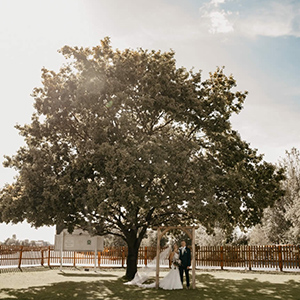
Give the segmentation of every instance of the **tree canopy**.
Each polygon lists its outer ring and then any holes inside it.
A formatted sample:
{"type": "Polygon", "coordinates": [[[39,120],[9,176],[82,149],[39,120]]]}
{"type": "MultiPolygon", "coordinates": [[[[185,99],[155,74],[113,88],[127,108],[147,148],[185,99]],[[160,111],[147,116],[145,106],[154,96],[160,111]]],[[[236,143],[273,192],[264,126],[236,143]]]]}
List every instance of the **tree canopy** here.
{"type": "MultiPolygon", "coordinates": [[[[113,50],[108,37],[94,48],[62,47],[61,52],[67,60],[58,72],[42,69],[42,87],[33,89],[35,111],[31,123],[17,128],[25,140],[26,146],[20,148],[14,157],[6,157],[5,166],[15,168],[19,174],[14,183],[6,186],[1,190],[0,211],[0,222],[17,222],[26,220],[35,226],[62,224],[71,231],[77,226],[99,234],[113,233],[122,237],[128,243],[130,265],[136,264],[137,249],[148,227],[164,224],[200,223],[210,228],[218,221],[219,226],[250,226],[258,222],[264,208],[272,204],[281,194],[279,183],[283,176],[272,164],[267,163],[231,128],[230,116],[241,111],[247,92],[236,91],[236,82],[232,75],[226,76],[223,68],[219,68],[202,82],[201,72],[188,71],[184,68],[176,66],[175,53],[137,49],[113,50]]],[[[137,270],[133,268],[127,275],[131,278],[137,270]]]]}

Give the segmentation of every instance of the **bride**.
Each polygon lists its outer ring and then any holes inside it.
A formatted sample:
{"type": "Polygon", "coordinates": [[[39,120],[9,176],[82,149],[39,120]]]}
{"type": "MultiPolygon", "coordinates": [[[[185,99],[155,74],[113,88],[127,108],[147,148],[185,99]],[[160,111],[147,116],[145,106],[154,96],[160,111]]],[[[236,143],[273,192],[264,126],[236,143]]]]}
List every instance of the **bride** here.
{"type": "Polygon", "coordinates": [[[180,278],[179,269],[180,262],[179,257],[179,251],[178,246],[176,243],[173,248],[174,249],[170,256],[170,258],[172,262],[171,269],[167,275],[159,282],[159,287],[160,287],[167,290],[177,289],[181,289],[183,288],[182,283],[180,278]]]}
{"type": "MultiPolygon", "coordinates": [[[[179,257],[179,250],[177,244],[174,244],[173,249],[170,255],[170,259],[172,262],[171,269],[168,273],[159,283],[159,287],[166,290],[181,289],[183,288],[182,283],[180,278],[179,269],[180,262],[179,257]]],[[[145,288],[155,288],[155,282],[150,284],[142,284],[150,277],[149,275],[150,271],[156,270],[154,268],[145,267],[138,271],[133,280],[124,284],[131,285],[136,285],[145,288]]],[[[166,254],[169,255],[169,251],[167,248],[164,252],[160,254],[160,260],[163,260],[165,258],[166,254]]],[[[155,259],[152,261],[154,262],[157,260],[155,259]]]]}

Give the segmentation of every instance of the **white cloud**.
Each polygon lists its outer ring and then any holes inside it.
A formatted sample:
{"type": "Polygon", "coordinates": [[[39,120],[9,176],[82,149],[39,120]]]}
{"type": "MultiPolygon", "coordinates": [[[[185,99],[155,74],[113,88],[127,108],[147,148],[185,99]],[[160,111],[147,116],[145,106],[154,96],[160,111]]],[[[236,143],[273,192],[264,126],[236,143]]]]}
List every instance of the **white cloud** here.
{"type": "Polygon", "coordinates": [[[227,18],[228,13],[227,13],[223,11],[212,11],[209,15],[211,23],[211,26],[209,32],[212,33],[228,33],[233,31],[234,30],[232,25],[227,18]]]}
{"type": "Polygon", "coordinates": [[[225,0],[211,0],[210,4],[215,5],[213,6],[218,6],[220,4],[225,3],[225,0]]]}
{"type": "Polygon", "coordinates": [[[211,0],[210,2],[205,4],[199,9],[202,19],[207,22],[208,28],[208,32],[213,34],[218,33],[228,33],[234,31],[233,25],[231,21],[230,22],[229,17],[232,13],[230,11],[226,11],[220,8],[220,4],[224,4],[226,0],[211,0]]]}
{"type": "Polygon", "coordinates": [[[208,32],[212,34],[219,33],[229,33],[234,32],[239,35],[250,37],[263,36],[273,37],[290,36],[300,37],[300,2],[290,1],[283,2],[276,0],[258,2],[254,9],[250,9],[243,1],[239,1],[240,5],[235,6],[235,11],[225,10],[224,9],[227,0],[211,0],[200,7],[199,11],[202,19],[207,28],[208,32]]]}
{"type": "Polygon", "coordinates": [[[267,36],[271,37],[288,36],[293,36],[300,37],[300,23],[299,19],[300,15],[300,3],[287,3],[271,2],[269,5],[261,7],[257,10],[248,15],[246,15],[238,20],[238,26],[237,26],[242,34],[250,36],[267,36]]]}

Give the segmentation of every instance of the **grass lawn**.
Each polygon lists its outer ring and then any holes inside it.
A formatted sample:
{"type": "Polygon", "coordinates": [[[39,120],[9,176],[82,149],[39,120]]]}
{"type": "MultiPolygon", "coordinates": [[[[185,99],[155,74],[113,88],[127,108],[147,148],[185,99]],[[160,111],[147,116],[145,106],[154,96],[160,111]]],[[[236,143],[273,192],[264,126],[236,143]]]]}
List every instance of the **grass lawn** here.
{"type": "MultiPolygon", "coordinates": [[[[0,299],[32,299],[36,300],[71,299],[110,299],[114,300],[127,299],[133,300],[150,299],[156,299],[189,300],[196,299],[219,300],[226,299],[241,300],[245,299],[249,300],[282,299],[286,300],[293,299],[300,299],[300,286],[299,282],[300,275],[294,275],[285,282],[273,280],[277,275],[268,276],[268,274],[264,275],[264,280],[256,278],[255,275],[250,278],[239,278],[239,273],[236,272],[222,277],[222,273],[206,272],[197,271],[196,280],[197,289],[169,291],[152,289],[144,289],[133,286],[124,285],[125,280],[122,277],[124,270],[117,273],[110,274],[109,271],[105,274],[89,273],[74,274],[70,273],[57,274],[63,281],[43,285],[17,289],[11,288],[0,288],[0,299]]],[[[30,276],[30,273],[24,273],[17,276],[30,276]]],[[[5,274],[0,274],[0,283],[1,277],[5,274]]]]}

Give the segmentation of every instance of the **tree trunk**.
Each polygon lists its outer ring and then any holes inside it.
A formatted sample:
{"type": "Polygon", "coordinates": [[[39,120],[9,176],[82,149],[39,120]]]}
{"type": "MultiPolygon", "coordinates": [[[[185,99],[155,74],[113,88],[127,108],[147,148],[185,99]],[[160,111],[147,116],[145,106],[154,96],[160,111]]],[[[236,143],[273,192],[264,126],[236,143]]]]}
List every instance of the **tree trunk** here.
{"type": "MultiPolygon", "coordinates": [[[[145,225],[139,233],[137,235],[137,231],[135,231],[131,229],[125,234],[128,247],[127,264],[126,275],[125,275],[128,280],[132,280],[134,277],[137,271],[138,254],[140,245],[142,240],[144,237],[148,226],[145,225]]],[[[145,219],[149,221],[154,210],[153,208],[145,219]]]]}
{"type": "Polygon", "coordinates": [[[140,243],[135,242],[137,243],[128,243],[128,251],[127,262],[126,277],[128,280],[132,280],[134,277],[137,270],[138,252],[140,243]]]}

